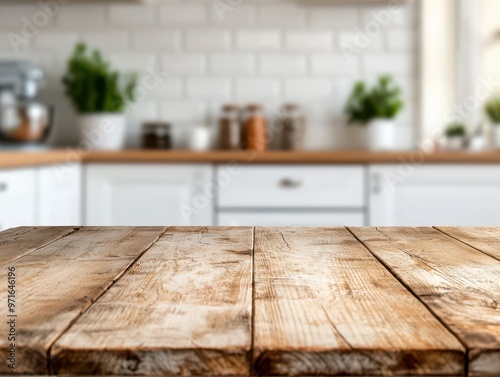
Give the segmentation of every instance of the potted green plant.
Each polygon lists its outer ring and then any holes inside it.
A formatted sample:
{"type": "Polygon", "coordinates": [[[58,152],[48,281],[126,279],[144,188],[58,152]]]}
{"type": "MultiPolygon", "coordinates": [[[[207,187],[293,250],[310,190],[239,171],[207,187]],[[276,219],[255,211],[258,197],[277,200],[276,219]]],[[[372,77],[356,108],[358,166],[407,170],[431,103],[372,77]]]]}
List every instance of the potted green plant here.
{"type": "Polygon", "coordinates": [[[445,130],[446,141],[446,145],[447,149],[452,150],[460,150],[464,148],[465,144],[466,131],[466,127],[463,123],[455,122],[448,125],[445,130]]]}
{"type": "Polygon", "coordinates": [[[367,89],[365,82],[359,82],[355,84],[353,91],[347,102],[346,111],[349,117],[349,124],[358,124],[368,126],[368,147],[372,150],[392,150],[397,149],[396,134],[396,126],[395,117],[399,114],[403,107],[403,102],[401,98],[401,90],[395,83],[391,76],[380,76],[376,84],[372,89],[367,89]]]}
{"type": "Polygon", "coordinates": [[[86,147],[93,149],[119,149],[123,147],[125,138],[125,109],[128,103],[134,100],[134,93],[137,83],[137,77],[133,75],[127,79],[123,78],[121,74],[111,68],[108,62],[104,61],[99,51],[88,52],[86,45],[79,42],[75,48],[73,53],[68,62],[67,71],[63,79],[66,94],[70,99],[75,109],[78,113],[78,120],[82,141],[86,147]]]}
{"type": "Polygon", "coordinates": [[[495,97],[486,102],[485,109],[486,113],[493,126],[492,133],[493,145],[496,149],[500,149],[500,97],[495,97]]]}

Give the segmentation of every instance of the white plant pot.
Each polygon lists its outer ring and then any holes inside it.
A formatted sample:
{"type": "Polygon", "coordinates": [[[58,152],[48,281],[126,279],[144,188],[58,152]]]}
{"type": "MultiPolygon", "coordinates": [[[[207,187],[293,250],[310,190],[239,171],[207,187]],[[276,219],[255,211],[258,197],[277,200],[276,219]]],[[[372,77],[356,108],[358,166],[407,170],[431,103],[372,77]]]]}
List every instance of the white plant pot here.
{"type": "Polygon", "coordinates": [[[494,149],[499,149],[500,151],[500,124],[494,124],[492,128],[492,144],[494,149]]]}
{"type": "Polygon", "coordinates": [[[459,151],[463,149],[464,149],[464,141],[465,141],[464,137],[460,136],[453,136],[451,137],[446,137],[446,149],[452,151],[459,151]]]}
{"type": "Polygon", "coordinates": [[[81,138],[80,143],[83,148],[94,150],[116,150],[124,148],[126,128],[124,114],[110,113],[93,113],[79,115],[78,119],[81,138]]]}
{"type": "Polygon", "coordinates": [[[368,125],[368,149],[376,151],[395,150],[397,149],[396,134],[396,124],[393,120],[387,119],[373,119],[368,125]]]}

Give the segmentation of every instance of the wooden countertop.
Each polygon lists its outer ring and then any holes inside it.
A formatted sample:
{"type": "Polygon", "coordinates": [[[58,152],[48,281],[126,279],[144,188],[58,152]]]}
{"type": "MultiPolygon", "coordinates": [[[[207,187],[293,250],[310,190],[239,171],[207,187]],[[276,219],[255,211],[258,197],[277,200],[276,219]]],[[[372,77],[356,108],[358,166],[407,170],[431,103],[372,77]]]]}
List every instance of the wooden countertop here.
{"type": "Polygon", "coordinates": [[[477,163],[494,164],[500,163],[500,151],[474,153],[464,152],[438,152],[427,155],[422,152],[414,151],[389,152],[351,151],[330,151],[262,152],[240,151],[232,152],[220,151],[196,152],[179,150],[167,151],[128,150],[114,152],[98,151],[89,152],[70,150],[55,150],[43,152],[0,152],[0,168],[13,168],[71,162],[102,163],[226,163],[233,162],[253,164],[366,164],[371,163],[376,164],[422,163],[429,164],[436,163],[449,164],[473,164],[477,163]]]}
{"type": "Polygon", "coordinates": [[[0,336],[1,374],[119,375],[220,376],[404,376],[459,376],[492,377],[500,374],[500,228],[363,228],[163,227],[57,228],[16,228],[0,233],[0,262],[6,278],[10,267],[11,281],[0,286],[1,297],[7,297],[8,289],[15,290],[11,314],[0,326],[3,335],[9,334],[7,319],[15,319],[16,341],[8,341],[6,336],[0,336]],[[10,369],[6,361],[10,352],[15,353],[15,370],[10,369]]]}

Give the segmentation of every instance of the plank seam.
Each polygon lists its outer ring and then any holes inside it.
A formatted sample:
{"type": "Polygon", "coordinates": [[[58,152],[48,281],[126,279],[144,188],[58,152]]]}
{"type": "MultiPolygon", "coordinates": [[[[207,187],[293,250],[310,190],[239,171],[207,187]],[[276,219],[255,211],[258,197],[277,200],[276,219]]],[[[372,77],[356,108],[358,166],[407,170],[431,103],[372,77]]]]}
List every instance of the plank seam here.
{"type": "Polygon", "coordinates": [[[89,302],[87,306],[83,308],[79,314],[72,319],[66,327],[59,332],[50,343],[47,349],[47,367],[48,375],[53,375],[51,354],[52,348],[57,341],[74,325],[76,321],[88,311],[96,301],[97,301],[136,264],[139,259],[166,233],[170,226],[166,226],[161,232],[151,243],[149,246],[145,247],[143,251],[135,258],[131,261],[129,265],[124,268],[117,276],[113,278],[105,288],[93,299],[89,302]]]}
{"type": "Polygon", "coordinates": [[[448,233],[438,227],[433,226],[432,228],[437,231],[444,235],[461,243],[489,257],[495,259],[493,260],[498,261],[500,262],[500,259],[499,259],[492,255],[476,247],[475,246],[464,241],[459,238],[448,233]]]}
{"type": "Polygon", "coordinates": [[[464,376],[469,376],[469,349],[459,336],[433,311],[411,288],[411,287],[404,282],[390,267],[385,261],[380,258],[374,253],[370,249],[349,227],[345,227],[353,236],[357,241],[361,243],[376,260],[411,294],[443,325],[443,327],[449,331],[463,347],[465,350],[464,376]]]}
{"type": "MultiPolygon", "coordinates": [[[[12,263],[41,249],[50,245],[55,242],[60,240],[66,237],[79,231],[82,227],[74,227],[72,230],[65,234],[47,242],[47,243],[43,244],[36,248],[21,255],[19,255],[11,260],[5,263],[5,264],[12,263]]],[[[32,230],[36,229],[37,228],[33,228],[32,230]]]]}
{"type": "Polygon", "coordinates": [[[255,225],[252,229],[252,240],[251,263],[251,277],[252,281],[251,282],[252,292],[251,297],[252,295],[251,304],[252,304],[251,311],[251,344],[250,355],[251,359],[249,365],[249,376],[256,376],[254,365],[254,340],[255,318],[255,239],[256,229],[255,225]]]}

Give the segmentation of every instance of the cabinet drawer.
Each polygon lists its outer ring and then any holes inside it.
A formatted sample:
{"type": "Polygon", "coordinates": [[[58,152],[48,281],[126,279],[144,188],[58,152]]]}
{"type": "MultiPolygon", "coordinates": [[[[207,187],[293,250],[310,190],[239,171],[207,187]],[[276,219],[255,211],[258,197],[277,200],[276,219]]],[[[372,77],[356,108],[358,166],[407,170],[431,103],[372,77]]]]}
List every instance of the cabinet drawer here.
{"type": "Polygon", "coordinates": [[[236,172],[228,175],[224,170],[224,166],[219,166],[217,170],[219,186],[219,208],[362,208],[365,204],[365,169],[361,166],[329,167],[321,166],[243,166],[236,172]]]}
{"type": "Polygon", "coordinates": [[[341,226],[365,226],[365,215],[361,210],[349,212],[324,212],[304,211],[296,212],[292,211],[280,212],[275,211],[243,212],[220,212],[218,216],[218,225],[221,226],[328,226],[332,227],[341,226]]]}

